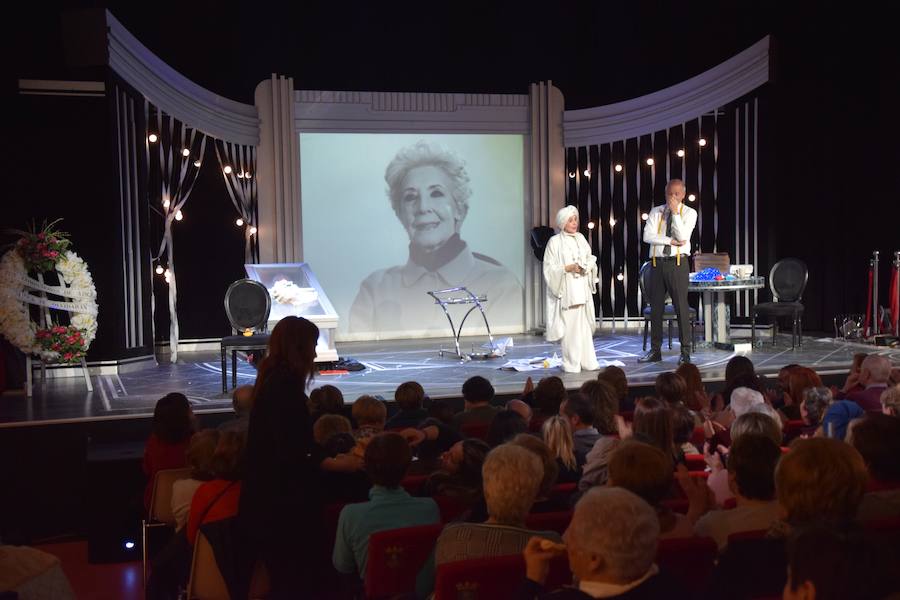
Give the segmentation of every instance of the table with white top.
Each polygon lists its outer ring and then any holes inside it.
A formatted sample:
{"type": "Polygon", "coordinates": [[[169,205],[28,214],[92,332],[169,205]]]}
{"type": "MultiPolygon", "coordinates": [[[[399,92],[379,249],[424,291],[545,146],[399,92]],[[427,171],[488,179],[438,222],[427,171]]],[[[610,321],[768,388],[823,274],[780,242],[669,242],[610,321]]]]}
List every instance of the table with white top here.
{"type": "MultiPolygon", "coordinates": [[[[706,343],[720,349],[733,351],[737,348],[730,336],[730,316],[726,299],[726,293],[763,288],[765,284],[765,276],[752,276],[728,280],[699,281],[689,280],[688,292],[702,293],[703,308],[704,336],[706,343]]],[[[747,342],[738,344],[742,350],[749,351],[751,345],[747,342]]]]}

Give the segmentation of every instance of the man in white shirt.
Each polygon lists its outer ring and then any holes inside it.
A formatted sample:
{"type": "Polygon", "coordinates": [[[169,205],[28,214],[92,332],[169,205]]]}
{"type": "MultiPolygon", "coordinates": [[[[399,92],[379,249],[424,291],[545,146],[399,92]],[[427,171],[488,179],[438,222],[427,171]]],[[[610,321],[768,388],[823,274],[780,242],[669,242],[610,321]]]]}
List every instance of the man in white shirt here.
{"type": "Polygon", "coordinates": [[[661,354],[663,315],[666,293],[671,296],[678,321],[681,352],[679,364],[690,362],[690,324],[687,297],[690,268],[691,236],[697,220],[697,212],[683,203],[686,191],[684,183],[679,179],[671,179],[666,186],[666,204],[652,208],[644,227],[643,241],[650,245],[651,268],[649,292],[651,309],[651,349],[638,362],[657,362],[662,360],[661,354]]]}

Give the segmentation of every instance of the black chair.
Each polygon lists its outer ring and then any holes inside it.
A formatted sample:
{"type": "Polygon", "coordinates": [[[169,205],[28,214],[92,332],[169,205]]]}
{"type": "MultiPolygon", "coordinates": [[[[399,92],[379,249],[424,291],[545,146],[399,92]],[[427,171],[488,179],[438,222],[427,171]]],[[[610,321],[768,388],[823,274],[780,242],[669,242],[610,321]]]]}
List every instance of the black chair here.
{"type": "MultiPolygon", "coordinates": [[[[642,315],[644,319],[643,342],[643,350],[646,350],[647,344],[648,329],[650,321],[651,313],[649,298],[649,294],[651,283],[650,277],[652,266],[651,261],[647,261],[642,264],[639,273],[639,285],[643,302],[642,311],[642,315]]],[[[677,314],[669,296],[667,295],[663,313],[663,321],[667,323],[668,337],[668,348],[672,350],[672,336],[673,332],[672,327],[674,321],[677,320],[677,314]]],[[[693,351],[695,346],[695,325],[697,318],[697,310],[689,306],[688,310],[691,334],[691,351],[693,351]]]]}
{"type": "Polygon", "coordinates": [[[802,317],[805,306],[800,302],[808,280],[808,267],[802,260],[794,258],[787,258],[779,261],[771,268],[769,275],[769,287],[773,298],[772,302],[759,303],[754,307],[751,326],[751,342],[755,345],[755,327],[757,315],[773,315],[772,344],[775,345],[778,327],[776,319],[780,316],[790,316],[792,320],[792,350],[797,346],[802,347],[802,317]]]}
{"type": "Polygon", "coordinates": [[[221,355],[222,387],[223,393],[227,392],[227,377],[226,358],[227,352],[231,351],[232,375],[232,387],[237,387],[237,352],[242,351],[266,350],[270,335],[265,331],[271,308],[271,299],[265,285],[253,280],[243,279],[234,282],[229,286],[224,299],[225,311],[233,329],[240,334],[223,337],[221,341],[221,355]]]}
{"type": "Polygon", "coordinates": [[[547,244],[555,233],[553,228],[546,226],[537,226],[532,229],[530,239],[531,247],[536,258],[542,262],[547,244]]]}

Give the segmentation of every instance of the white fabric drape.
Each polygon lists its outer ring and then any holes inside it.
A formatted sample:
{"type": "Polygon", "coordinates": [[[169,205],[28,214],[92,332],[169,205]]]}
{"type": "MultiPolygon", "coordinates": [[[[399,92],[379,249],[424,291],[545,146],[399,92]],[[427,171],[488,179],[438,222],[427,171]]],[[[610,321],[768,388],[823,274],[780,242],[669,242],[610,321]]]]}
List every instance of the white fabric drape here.
{"type": "Polygon", "coordinates": [[[251,227],[258,227],[256,153],[256,148],[252,146],[237,145],[216,140],[214,145],[220,168],[224,178],[227,191],[238,214],[244,222],[245,250],[245,262],[250,263],[257,263],[259,259],[259,248],[257,240],[257,234],[251,233],[251,227]],[[226,172],[225,166],[230,167],[230,172],[226,172]]]}
{"type": "Polygon", "coordinates": [[[197,130],[188,128],[168,115],[156,113],[156,131],[159,138],[157,142],[161,187],[160,208],[164,218],[164,231],[160,247],[155,259],[159,259],[165,252],[167,267],[169,271],[168,296],[170,323],[170,362],[177,362],[179,335],[179,327],[177,311],[177,283],[172,232],[172,226],[176,216],[186,203],[196,182],[199,168],[193,164],[204,156],[206,141],[206,136],[197,130]],[[186,148],[189,152],[188,157],[182,153],[186,148]]]}

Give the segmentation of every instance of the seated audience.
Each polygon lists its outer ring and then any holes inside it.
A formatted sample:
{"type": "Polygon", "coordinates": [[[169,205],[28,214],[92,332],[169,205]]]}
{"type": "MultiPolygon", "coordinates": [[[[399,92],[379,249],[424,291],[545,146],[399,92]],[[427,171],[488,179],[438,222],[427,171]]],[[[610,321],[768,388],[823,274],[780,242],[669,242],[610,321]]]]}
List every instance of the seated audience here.
{"type": "Polygon", "coordinates": [[[637,401],[635,406],[634,419],[632,425],[632,433],[635,438],[646,443],[656,446],[671,456],[675,464],[684,464],[684,452],[675,446],[672,423],[672,412],[664,402],[651,397],[646,397],[637,401]]]}
{"type": "Polygon", "coordinates": [[[418,597],[425,597],[432,592],[436,566],[444,563],[490,556],[502,556],[521,553],[531,537],[540,536],[560,543],[561,539],[555,532],[542,532],[526,529],[524,523],[535,499],[544,476],[544,470],[541,461],[536,454],[521,446],[514,444],[504,444],[495,448],[487,455],[482,472],[488,519],[483,523],[452,523],[445,526],[436,544],[434,554],[422,569],[417,579],[416,592],[418,597]]]}
{"type": "Polygon", "coordinates": [[[541,430],[544,441],[556,459],[558,470],[557,482],[562,483],[578,482],[580,476],[580,468],[573,450],[574,443],[571,426],[567,420],[560,416],[556,416],[545,420],[541,430]]]}
{"type": "Polygon", "coordinates": [[[695,535],[711,537],[717,542],[720,550],[725,548],[729,535],[739,532],[767,529],[779,518],[779,508],[775,497],[774,472],[781,455],[781,448],[771,438],[758,434],[746,434],[739,437],[733,444],[728,455],[728,486],[736,501],[736,508],[712,511],[702,516],[694,526],[695,535]]]}
{"type": "Polygon", "coordinates": [[[365,446],[370,438],[381,433],[384,429],[387,413],[385,403],[371,395],[362,395],[352,404],[351,413],[357,428],[354,435],[359,444],[359,455],[363,453],[365,446]]]}
{"type": "Polygon", "coordinates": [[[814,435],[818,432],[828,406],[833,402],[832,391],[824,386],[805,389],[802,401],[800,404],[800,415],[806,426],[801,430],[801,435],[814,435]]]}
{"type": "Polygon", "coordinates": [[[511,443],[525,448],[540,458],[543,468],[543,474],[538,491],[531,508],[531,513],[540,513],[561,511],[569,508],[568,504],[557,500],[550,497],[551,490],[556,485],[559,471],[555,455],[543,441],[534,435],[524,433],[516,436],[511,443]]]}
{"type": "Polygon", "coordinates": [[[243,475],[244,455],[246,435],[236,432],[222,432],[212,458],[210,467],[216,478],[200,485],[193,496],[186,528],[187,539],[192,545],[195,541],[199,527],[203,524],[233,517],[237,515],[243,475]]]}
{"type": "Polygon", "coordinates": [[[670,407],[679,404],[685,404],[687,400],[687,384],[681,376],[673,372],[664,372],[657,376],[655,382],[655,391],[657,398],[667,403],[670,407]]]}
{"type": "Polygon", "coordinates": [[[319,468],[319,479],[323,499],[326,503],[349,502],[361,502],[367,498],[370,486],[364,471],[364,463],[361,457],[354,453],[356,441],[352,434],[351,424],[347,418],[337,414],[323,414],[313,425],[313,444],[310,451],[310,461],[319,468]]]}
{"type": "Polygon", "coordinates": [[[483,497],[482,467],[490,448],[483,440],[469,438],[455,443],[452,447],[441,455],[441,465],[440,469],[431,474],[426,482],[424,490],[426,496],[446,496],[460,501],[463,506],[470,508],[481,501],[483,497]]]}
{"type": "Polygon", "coordinates": [[[526,433],[529,429],[528,423],[517,413],[509,410],[502,410],[496,414],[490,424],[487,435],[487,442],[490,447],[496,447],[509,441],[517,435],[521,433],[526,433]]]}
{"type": "Polygon", "coordinates": [[[567,394],[565,387],[561,379],[556,376],[545,377],[539,381],[533,392],[533,406],[535,410],[535,415],[537,419],[543,420],[551,416],[559,414],[559,407],[566,398],[567,394]]]}
{"type": "Polygon", "coordinates": [[[683,404],[676,404],[671,406],[673,434],[674,445],[684,454],[699,454],[700,450],[691,442],[696,425],[696,420],[694,414],[683,404]]]}
{"type": "Polygon", "coordinates": [[[250,413],[252,409],[253,401],[253,385],[241,385],[234,389],[232,396],[232,406],[235,414],[235,418],[220,424],[218,428],[221,431],[237,431],[246,434],[249,426],[250,413]]]}
{"type": "Polygon", "coordinates": [[[678,599],[688,597],[680,584],[658,569],[655,563],[659,526],[654,510],[644,500],[623,488],[594,488],[581,498],[575,508],[571,523],[564,535],[565,545],[547,544],[545,539],[538,537],[530,539],[523,553],[526,565],[526,580],[517,597],[521,600],[588,600],[596,598],[648,599],[665,598],[678,599]],[[568,556],[568,561],[576,587],[566,587],[547,594],[542,589],[548,574],[551,560],[565,552],[568,556]]]}
{"type": "Polygon", "coordinates": [[[861,371],[862,363],[868,355],[867,353],[856,353],[853,357],[852,363],[843,387],[841,388],[840,393],[845,394],[852,392],[862,391],[865,387],[859,384],[859,376],[861,371]]]}
{"type": "Polygon", "coordinates": [[[441,456],[464,438],[462,434],[442,420],[430,417],[423,421],[415,428],[406,428],[399,432],[414,449],[415,459],[408,471],[407,475],[416,475],[429,474],[441,467],[441,456]]]}
{"type": "Polygon", "coordinates": [[[187,466],[191,468],[191,474],[189,478],[176,480],[173,485],[171,501],[172,512],[176,522],[176,532],[186,525],[191,502],[195,491],[205,482],[213,479],[214,475],[211,468],[213,456],[217,446],[220,434],[219,430],[205,429],[194,434],[191,439],[186,452],[187,466]]]}
{"type": "Polygon", "coordinates": [[[519,399],[514,399],[507,402],[506,406],[506,410],[512,411],[518,413],[526,423],[531,423],[533,416],[533,409],[525,402],[519,399]]]}
{"type": "Polygon", "coordinates": [[[597,380],[606,383],[613,391],[616,404],[616,413],[620,408],[624,408],[628,403],[628,384],[626,375],[624,370],[616,366],[610,366],[603,369],[597,376],[597,380]]]}
{"type": "Polygon", "coordinates": [[[831,403],[827,409],[823,418],[821,428],[822,435],[840,440],[845,440],[847,435],[848,429],[850,424],[853,419],[859,418],[865,416],[865,410],[856,403],[849,400],[840,400],[831,403]]]}
{"type": "MultiPolygon", "coordinates": [[[[777,413],[767,404],[755,405],[752,410],[739,418],[731,425],[730,436],[732,446],[741,436],[749,434],[762,435],[770,439],[776,445],[780,447],[783,439],[780,420],[777,413]]],[[[730,451],[725,447],[720,445],[704,444],[704,455],[710,468],[710,474],[707,480],[707,485],[714,495],[717,504],[722,505],[727,501],[735,497],[730,488],[728,474],[723,461],[730,451]]]]}
{"type": "Polygon", "coordinates": [[[799,405],[801,402],[806,389],[814,388],[823,386],[821,379],[815,371],[806,367],[797,365],[790,368],[787,372],[787,390],[783,397],[783,406],[775,406],[783,414],[787,420],[797,420],[801,419],[799,405]]]}
{"type": "Polygon", "coordinates": [[[750,411],[753,406],[764,404],[765,400],[763,394],[756,390],[745,387],[739,387],[732,390],[731,397],[730,408],[734,416],[734,420],[750,411]]]}
{"type": "Polygon", "coordinates": [[[880,397],[881,406],[882,413],[889,416],[900,417],[900,384],[898,384],[885,390],[880,397]]]}
{"type": "Polygon", "coordinates": [[[684,379],[686,386],[686,390],[685,403],[690,410],[698,413],[709,409],[709,399],[705,389],[699,369],[694,363],[684,363],[677,368],[675,373],[679,375],[684,379]]]}
{"type": "Polygon", "coordinates": [[[882,414],[873,413],[868,415],[853,429],[852,444],[861,455],[870,477],[867,493],[864,496],[858,514],[860,520],[873,520],[900,516],[900,419],[882,414]]]}
{"type": "Polygon", "coordinates": [[[399,410],[387,422],[385,426],[388,429],[396,429],[408,427],[415,427],[428,417],[428,413],[423,407],[425,392],[422,386],[414,381],[408,381],[397,387],[394,396],[395,402],[399,410]]]}
{"type": "Polygon", "coordinates": [[[869,354],[862,362],[858,379],[858,383],[862,390],[852,390],[845,393],[839,393],[838,399],[846,399],[858,403],[863,410],[873,412],[881,412],[880,396],[887,389],[891,374],[891,364],[889,359],[883,355],[869,354]]]}
{"type": "MultiPolygon", "coordinates": [[[[595,485],[605,485],[607,479],[609,455],[619,441],[619,433],[617,420],[618,406],[618,400],[612,386],[599,379],[597,382],[586,381],[582,386],[581,393],[592,402],[594,409],[594,427],[600,435],[593,445],[585,455],[582,473],[579,483],[579,491],[582,492],[595,485]]],[[[607,372],[618,367],[608,367],[603,373],[607,372]]]]}
{"type": "Polygon", "coordinates": [[[451,406],[446,402],[442,400],[431,400],[427,410],[428,418],[435,419],[446,425],[453,425],[454,412],[451,406]]]}
{"type": "Polygon", "coordinates": [[[602,380],[589,381],[583,383],[579,391],[582,396],[590,402],[594,410],[593,425],[600,435],[619,435],[616,420],[620,406],[616,391],[611,385],[602,380]]]}
{"type": "MultiPolygon", "coordinates": [[[[601,433],[594,427],[595,411],[593,402],[582,394],[571,394],[560,406],[560,414],[568,423],[572,432],[573,446],[572,450],[580,468],[585,462],[587,453],[592,449],[597,440],[601,437],[601,433]]],[[[589,391],[595,388],[599,388],[604,385],[594,380],[587,382],[589,391]]]]}
{"type": "Polygon", "coordinates": [[[142,464],[143,471],[147,479],[144,494],[144,508],[149,510],[155,475],[159,470],[181,468],[186,465],[186,451],[191,438],[196,428],[196,420],[187,397],[180,393],[169,393],[157,402],[154,410],[152,430],[145,447],[142,464]]]}
{"type": "Polygon", "coordinates": [[[330,385],[324,385],[311,390],[307,401],[307,405],[312,423],[321,416],[325,414],[331,414],[342,415],[344,410],[344,400],[342,392],[336,386],[330,385]]]}
{"type": "MultiPolygon", "coordinates": [[[[730,426],[730,421],[724,423],[717,414],[722,412],[731,404],[731,395],[734,390],[740,387],[747,387],[763,393],[765,389],[755,371],[755,367],[749,358],[739,355],[730,359],[726,365],[725,376],[725,384],[722,392],[713,399],[711,410],[715,413],[714,419],[727,427],[730,426]]],[[[725,414],[721,418],[726,418],[725,414]]]]}
{"type": "Polygon", "coordinates": [[[365,450],[365,468],[373,485],[368,502],[347,505],[342,510],[339,517],[333,553],[333,564],[338,572],[348,574],[357,574],[360,579],[364,578],[367,564],[369,536],[373,533],[391,529],[439,523],[440,515],[437,505],[431,498],[412,498],[400,485],[411,461],[411,454],[409,446],[405,439],[397,433],[383,433],[372,437],[365,450]]]}
{"type": "Polygon", "coordinates": [[[501,409],[490,404],[495,394],[494,388],[488,380],[480,376],[474,376],[465,381],[462,387],[462,393],[464,401],[464,411],[456,414],[453,420],[454,427],[459,430],[466,424],[487,424],[492,422],[495,416],[501,409]]]}
{"type": "Polygon", "coordinates": [[[688,516],[675,513],[662,505],[662,501],[670,494],[675,480],[673,462],[670,454],[665,453],[657,447],[631,438],[622,442],[612,453],[609,463],[609,471],[608,486],[625,488],[639,496],[654,508],[658,516],[660,539],[689,537],[693,535],[693,515],[688,516]]]}

